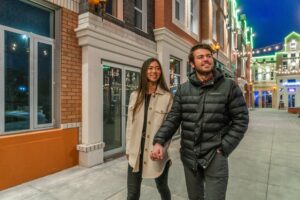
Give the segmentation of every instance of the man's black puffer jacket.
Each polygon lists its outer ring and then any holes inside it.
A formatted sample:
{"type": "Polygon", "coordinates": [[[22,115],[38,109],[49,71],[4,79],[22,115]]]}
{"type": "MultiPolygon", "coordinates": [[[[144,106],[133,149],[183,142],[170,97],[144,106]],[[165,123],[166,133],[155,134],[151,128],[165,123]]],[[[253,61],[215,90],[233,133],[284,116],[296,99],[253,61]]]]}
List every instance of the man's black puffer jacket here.
{"type": "Polygon", "coordinates": [[[205,169],[214,156],[217,148],[221,148],[224,154],[228,156],[236,147],[243,137],[248,127],[249,117],[248,112],[243,95],[239,87],[233,80],[225,78],[219,70],[213,69],[214,79],[204,85],[200,83],[196,77],[195,72],[191,73],[187,82],[178,87],[173,103],[172,108],[167,117],[155,136],[153,143],[159,143],[163,145],[166,141],[170,140],[181,123],[181,159],[184,165],[192,169],[197,170],[199,164],[205,169]]]}

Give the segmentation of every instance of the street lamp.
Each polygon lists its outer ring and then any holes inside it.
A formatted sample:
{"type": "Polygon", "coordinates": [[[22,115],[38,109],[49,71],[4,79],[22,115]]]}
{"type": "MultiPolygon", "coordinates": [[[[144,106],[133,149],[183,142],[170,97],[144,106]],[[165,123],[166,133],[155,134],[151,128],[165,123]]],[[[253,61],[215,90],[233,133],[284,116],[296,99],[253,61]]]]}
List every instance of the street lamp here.
{"type": "Polygon", "coordinates": [[[93,5],[96,13],[98,13],[101,17],[103,22],[104,13],[105,14],[106,12],[106,8],[107,0],[88,0],[89,4],[93,5]]]}

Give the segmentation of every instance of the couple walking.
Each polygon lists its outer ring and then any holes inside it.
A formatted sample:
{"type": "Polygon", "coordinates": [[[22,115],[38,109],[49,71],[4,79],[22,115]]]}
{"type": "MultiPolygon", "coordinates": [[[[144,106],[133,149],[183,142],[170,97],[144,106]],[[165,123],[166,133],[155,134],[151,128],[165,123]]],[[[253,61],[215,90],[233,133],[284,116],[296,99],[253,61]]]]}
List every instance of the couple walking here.
{"type": "Polygon", "coordinates": [[[126,156],[128,160],[127,200],[139,200],[142,178],[150,178],[154,179],[162,200],[171,200],[171,195],[168,183],[168,173],[171,163],[167,151],[172,137],[181,124],[181,143],[180,154],[183,163],[188,196],[192,200],[225,200],[228,178],[228,156],[237,146],[247,130],[249,119],[248,112],[243,95],[239,87],[233,80],[225,78],[221,72],[214,67],[213,50],[208,44],[197,44],[190,49],[189,61],[194,71],[188,75],[188,81],[179,86],[174,97],[170,92],[164,79],[160,62],[155,58],[151,58],[145,61],[141,69],[141,78],[137,90],[131,94],[129,103],[126,136],[126,156]]]}

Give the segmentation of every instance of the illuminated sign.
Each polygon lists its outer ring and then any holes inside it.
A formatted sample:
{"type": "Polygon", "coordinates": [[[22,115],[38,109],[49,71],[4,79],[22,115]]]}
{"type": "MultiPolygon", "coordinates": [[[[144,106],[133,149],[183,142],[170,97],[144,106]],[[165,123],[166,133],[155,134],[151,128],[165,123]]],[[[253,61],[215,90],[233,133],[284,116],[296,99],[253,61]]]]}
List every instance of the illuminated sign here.
{"type": "Polygon", "coordinates": [[[286,82],[281,85],[288,86],[300,86],[300,82],[292,82],[290,83],[286,82]]]}
{"type": "Polygon", "coordinates": [[[288,92],[296,92],[296,88],[288,88],[288,92]]]}

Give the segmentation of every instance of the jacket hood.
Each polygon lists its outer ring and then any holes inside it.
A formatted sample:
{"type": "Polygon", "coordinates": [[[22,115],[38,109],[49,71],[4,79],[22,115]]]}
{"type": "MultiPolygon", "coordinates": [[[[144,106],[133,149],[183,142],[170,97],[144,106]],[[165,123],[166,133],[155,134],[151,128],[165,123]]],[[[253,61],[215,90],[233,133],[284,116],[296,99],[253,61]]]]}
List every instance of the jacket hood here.
{"type": "MultiPolygon", "coordinates": [[[[209,85],[210,85],[224,78],[224,76],[221,70],[217,68],[214,67],[213,70],[213,79],[209,85]]],[[[188,76],[189,81],[194,85],[197,86],[202,86],[204,85],[200,82],[196,76],[196,72],[194,69],[188,76]]]]}

